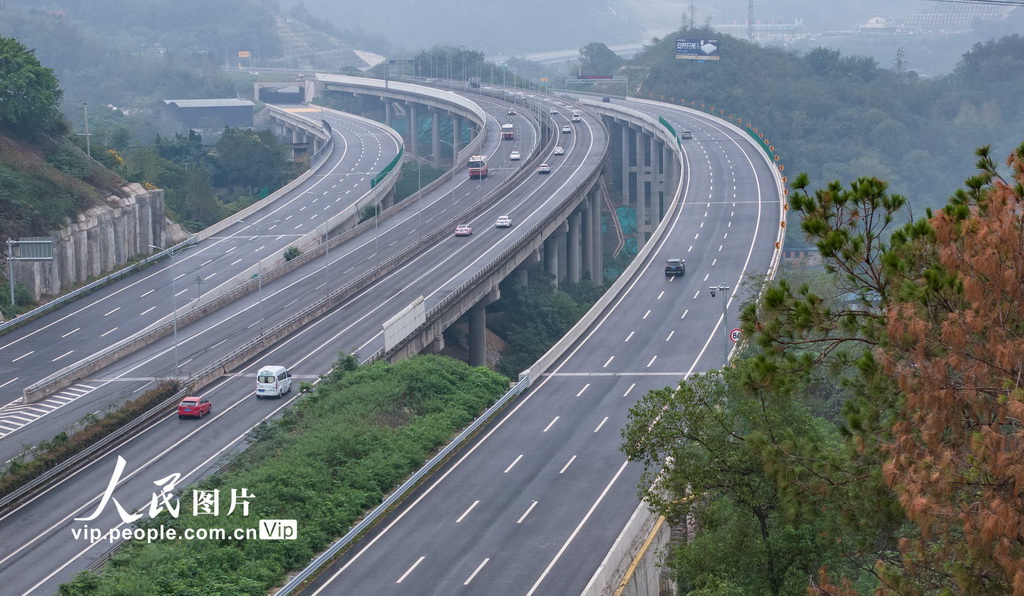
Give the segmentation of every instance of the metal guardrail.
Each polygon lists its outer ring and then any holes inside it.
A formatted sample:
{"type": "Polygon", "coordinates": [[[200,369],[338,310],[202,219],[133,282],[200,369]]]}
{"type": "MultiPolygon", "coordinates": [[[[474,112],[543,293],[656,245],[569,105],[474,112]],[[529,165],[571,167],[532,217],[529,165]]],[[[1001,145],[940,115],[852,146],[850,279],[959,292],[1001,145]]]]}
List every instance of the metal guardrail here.
{"type": "Polygon", "coordinates": [[[195,235],[186,240],[163,251],[147,257],[143,260],[119,270],[73,291],[63,295],[34,309],[0,324],[0,334],[30,321],[37,317],[89,293],[103,286],[132,274],[151,263],[167,256],[172,252],[196,243],[195,235]]]}
{"type": "Polygon", "coordinates": [[[38,477],[28,482],[23,486],[0,499],[0,512],[20,499],[46,487],[54,480],[80,464],[96,456],[109,447],[116,446],[123,440],[128,438],[141,427],[147,425],[154,419],[168,413],[170,408],[176,405],[182,398],[188,394],[187,389],[181,389],[169,398],[135,419],[44,473],[38,477]]]}
{"type": "Polygon", "coordinates": [[[276,592],[276,596],[285,596],[291,594],[365,531],[374,524],[394,505],[404,498],[425,477],[440,464],[446,460],[463,442],[485,424],[512,399],[528,387],[528,380],[520,380],[505,394],[406,481],[370,513],[349,530],[345,535],[334,543],[308,566],[289,580],[281,589],[276,592]]]}

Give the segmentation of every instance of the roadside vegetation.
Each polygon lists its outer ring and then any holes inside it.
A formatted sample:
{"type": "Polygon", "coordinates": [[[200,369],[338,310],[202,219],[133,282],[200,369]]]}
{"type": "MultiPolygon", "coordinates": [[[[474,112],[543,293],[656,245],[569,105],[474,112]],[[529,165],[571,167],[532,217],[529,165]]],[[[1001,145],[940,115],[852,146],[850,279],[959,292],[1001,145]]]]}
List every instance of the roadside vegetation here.
{"type": "Polygon", "coordinates": [[[907,201],[876,178],[862,178],[848,186],[836,182],[813,192],[805,175],[795,179],[789,205],[803,217],[801,233],[820,249],[829,278],[794,283],[784,278],[766,285],[762,301],[745,306],[740,321],[750,345],[731,367],[688,378],[678,388],[650,392],[631,410],[622,450],[646,468],[640,488],[655,509],[675,524],[689,524],[696,533],[673,549],[671,560],[682,593],[694,595],[761,594],[1007,594],[1024,592],[1024,503],[1019,480],[1024,464],[1024,397],[1022,353],[1024,321],[1024,143],[1006,160],[1013,174],[1003,178],[988,147],[978,150],[978,172],[937,211],[913,218],[907,201]]]}
{"type": "Polygon", "coordinates": [[[168,381],[113,409],[101,417],[97,417],[91,414],[82,419],[81,427],[59,433],[50,440],[42,442],[11,460],[0,473],[0,497],[11,493],[119,429],[168,399],[178,391],[178,383],[168,381]]]}
{"type": "Polygon", "coordinates": [[[276,420],[262,425],[251,434],[252,443],[226,470],[182,491],[180,515],[175,519],[165,512],[146,524],[163,525],[184,533],[186,528],[256,528],[259,519],[297,519],[298,534],[295,540],[268,541],[252,540],[186,541],[178,540],[149,544],[131,542],[116,552],[102,573],[84,572],[59,589],[64,596],[130,594],[265,594],[282,580],[286,572],[302,568],[426,461],[431,453],[444,444],[508,390],[508,380],[493,371],[437,356],[420,356],[391,365],[382,362],[357,367],[354,357],[342,356],[331,374],[276,420]],[[253,496],[248,515],[192,516],[192,490],[219,490],[223,509],[232,489],[245,489],[253,496]]]}

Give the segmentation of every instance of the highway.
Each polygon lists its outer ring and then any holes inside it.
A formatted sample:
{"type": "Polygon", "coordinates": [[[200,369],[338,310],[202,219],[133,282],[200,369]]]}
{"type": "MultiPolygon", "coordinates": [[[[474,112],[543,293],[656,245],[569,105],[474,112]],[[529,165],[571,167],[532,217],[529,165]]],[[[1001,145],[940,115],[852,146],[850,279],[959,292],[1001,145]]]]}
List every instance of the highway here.
{"type": "MultiPolygon", "coordinates": [[[[381,324],[418,296],[424,296],[429,309],[544,217],[599,164],[608,140],[602,126],[580,125],[550,176],[527,175],[509,197],[469,222],[475,230],[471,237],[448,236],[337,308],[203,391],[213,404],[213,415],[196,422],[169,416],[107,456],[97,460],[38,497],[0,517],[0,575],[11,579],[5,586],[14,593],[52,593],[60,583],[86,567],[110,548],[107,543],[91,544],[74,538],[71,531],[84,526],[72,518],[87,516],[95,507],[113,472],[117,455],[127,462],[114,496],[130,511],[148,506],[155,481],[180,472],[179,486],[186,485],[221,465],[227,456],[239,448],[248,430],[288,405],[294,397],[278,400],[256,400],[251,394],[257,365],[277,362],[290,368],[298,381],[311,380],[328,370],[341,350],[372,354],[382,345],[381,324]],[[509,229],[493,228],[495,218],[504,214],[512,215],[515,225],[509,229]]],[[[255,336],[263,312],[262,326],[271,326],[312,299],[413,243],[427,228],[450,225],[452,209],[458,214],[498,185],[507,170],[522,167],[524,162],[508,162],[507,155],[514,148],[527,152],[537,144],[536,135],[521,116],[508,117],[505,105],[480,101],[490,114],[488,127],[517,117],[521,135],[515,143],[489,139],[484,149],[492,166],[491,178],[471,181],[460,173],[412,206],[382,222],[375,234],[364,233],[330,253],[330,262],[313,263],[263,286],[261,303],[253,294],[179,331],[177,354],[184,374],[231,345],[255,336]]],[[[174,342],[167,337],[98,374],[90,382],[116,393],[151,384],[154,372],[174,370],[174,342]]],[[[112,506],[87,525],[108,530],[121,523],[112,506]]]]}
{"type": "MultiPolygon", "coordinates": [[[[0,337],[0,462],[10,459],[22,445],[49,438],[84,415],[105,408],[110,401],[97,395],[100,384],[80,382],[41,402],[27,405],[20,404],[22,389],[56,371],[120,341],[170,314],[174,304],[181,310],[198,301],[200,294],[211,294],[262,259],[279,254],[286,246],[350,205],[369,189],[369,179],[394,159],[400,149],[395,139],[382,128],[328,109],[323,113],[334,129],[335,149],[318,171],[304,183],[255,214],[176,256],[110,285],[0,337]],[[55,418],[54,411],[64,414],[56,424],[49,424],[38,432],[27,432],[41,426],[32,423],[42,417],[55,418]]],[[[174,367],[160,372],[172,377],[174,367]]],[[[298,114],[311,116],[308,108],[298,114]]],[[[157,376],[153,370],[144,376],[157,376]]]]}
{"type": "MultiPolygon", "coordinates": [[[[583,591],[636,506],[640,470],[619,452],[620,432],[627,420],[627,410],[649,389],[675,386],[681,378],[722,365],[727,340],[721,295],[711,299],[707,287],[722,284],[741,289],[747,276],[768,273],[779,228],[780,204],[771,166],[745,136],[707,117],[661,105],[631,102],[629,106],[655,116],[664,116],[679,130],[692,129],[693,139],[684,142],[685,200],[663,237],[622,293],[549,372],[457,456],[309,587],[305,594],[578,594],[583,591]],[[662,267],[667,258],[686,258],[686,276],[666,279],[662,267]]],[[[742,292],[728,300],[730,321],[735,321],[742,292]]]]}

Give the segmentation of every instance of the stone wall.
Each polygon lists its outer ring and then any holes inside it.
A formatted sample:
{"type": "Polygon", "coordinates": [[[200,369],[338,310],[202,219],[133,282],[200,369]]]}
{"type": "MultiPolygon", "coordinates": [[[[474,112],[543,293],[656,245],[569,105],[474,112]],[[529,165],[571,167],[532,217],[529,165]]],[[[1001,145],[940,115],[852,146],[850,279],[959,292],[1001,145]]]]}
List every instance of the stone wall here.
{"type": "Polygon", "coordinates": [[[79,214],[64,226],[52,232],[54,260],[41,262],[15,262],[15,281],[28,287],[37,299],[46,295],[57,295],[73,286],[101,276],[121,267],[131,260],[152,253],[148,245],[169,246],[186,239],[187,235],[178,225],[166,220],[163,190],[148,190],[134,183],[123,188],[125,197],[109,196],[103,205],[91,208],[79,214]]]}

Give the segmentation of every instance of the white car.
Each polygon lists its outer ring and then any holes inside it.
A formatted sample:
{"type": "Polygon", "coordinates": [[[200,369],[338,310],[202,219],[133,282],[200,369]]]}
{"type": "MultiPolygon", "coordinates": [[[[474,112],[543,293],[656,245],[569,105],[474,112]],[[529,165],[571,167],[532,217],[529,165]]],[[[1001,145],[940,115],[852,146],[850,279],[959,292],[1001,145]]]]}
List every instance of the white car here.
{"type": "Polygon", "coordinates": [[[571,134],[572,132],[572,127],[568,125],[564,125],[561,130],[562,134],[571,134]]]}
{"type": "Polygon", "coordinates": [[[509,156],[509,160],[514,161],[519,161],[521,158],[520,152],[516,150],[515,150],[511,152],[509,156]]]}
{"type": "Polygon", "coordinates": [[[468,236],[472,234],[472,229],[470,226],[463,224],[457,226],[455,232],[455,236],[468,236]]]}
{"type": "Polygon", "coordinates": [[[537,168],[537,173],[540,174],[549,174],[550,172],[550,168],[548,164],[544,163],[541,163],[537,168]]]}
{"type": "Polygon", "coordinates": [[[563,155],[564,153],[564,148],[560,146],[556,146],[553,150],[553,155],[563,155]]]}
{"type": "Polygon", "coordinates": [[[549,110],[550,114],[559,114],[559,110],[557,108],[553,107],[549,110]]]}
{"type": "Polygon", "coordinates": [[[510,217],[506,215],[502,215],[497,218],[495,226],[498,228],[508,228],[512,226],[512,221],[510,217]]]}

